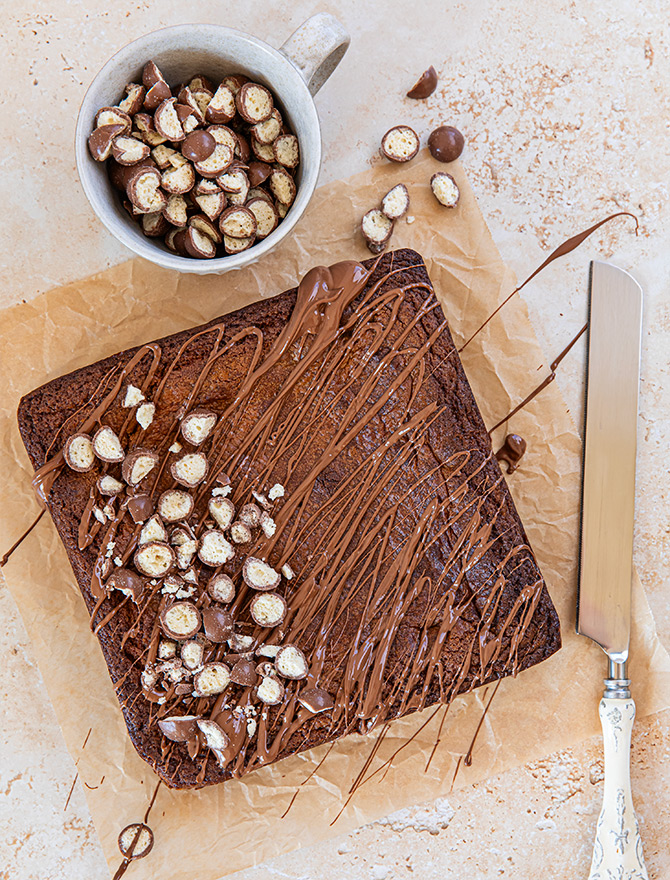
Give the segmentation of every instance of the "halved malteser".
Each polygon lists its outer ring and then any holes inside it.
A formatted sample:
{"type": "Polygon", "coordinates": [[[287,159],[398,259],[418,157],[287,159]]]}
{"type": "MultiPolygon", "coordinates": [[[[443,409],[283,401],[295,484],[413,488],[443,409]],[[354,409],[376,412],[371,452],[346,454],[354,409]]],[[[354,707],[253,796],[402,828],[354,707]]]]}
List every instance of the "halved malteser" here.
{"type": "Polygon", "coordinates": [[[398,125],[388,130],[382,138],[381,145],[382,153],[390,160],[396,162],[406,162],[412,159],[418,152],[420,145],[420,141],[416,132],[410,127],[406,125],[398,125]]]}
{"type": "Polygon", "coordinates": [[[272,113],[274,106],[272,96],[268,89],[258,83],[248,82],[243,85],[235,96],[236,106],[241,117],[250,124],[255,124],[266,120],[272,113]]]}
{"type": "Polygon", "coordinates": [[[187,669],[194,670],[199,668],[202,664],[204,653],[204,646],[200,641],[194,640],[190,640],[183,643],[180,652],[180,657],[183,664],[187,669]]]}
{"type": "Polygon", "coordinates": [[[202,697],[218,695],[224,691],[228,686],[230,682],[230,669],[226,664],[218,662],[212,662],[204,665],[201,671],[196,674],[193,679],[194,691],[196,695],[202,697]]]}
{"type": "Polygon", "coordinates": [[[315,687],[302,690],[298,696],[298,702],[302,705],[309,711],[314,714],[329,710],[334,707],[334,701],[331,695],[323,688],[315,687]]]}
{"type": "Polygon", "coordinates": [[[169,167],[173,167],[171,160],[176,154],[177,151],[165,144],[161,144],[151,149],[151,156],[159,169],[164,170],[169,167]]]}
{"type": "Polygon", "coordinates": [[[82,433],[76,433],[68,438],[65,443],[63,449],[63,453],[66,464],[74,471],[82,473],[90,471],[96,463],[96,459],[91,438],[88,434],[82,433]]]}
{"type": "Polygon", "coordinates": [[[393,222],[380,209],[372,209],[365,214],[361,222],[361,230],[369,249],[374,253],[378,253],[384,249],[391,236],[393,229],[393,222]]]}
{"type": "Polygon", "coordinates": [[[146,92],[146,88],[141,84],[133,83],[129,83],[125,88],[126,97],[120,101],[118,105],[120,109],[127,113],[132,117],[142,109],[143,104],[146,92]]]}
{"type": "Polygon", "coordinates": [[[151,111],[156,109],[163,101],[171,98],[171,94],[170,87],[164,82],[160,81],[155,83],[152,87],[147,89],[144,100],[144,109],[151,111]]]}
{"type": "Polygon", "coordinates": [[[277,226],[279,219],[278,214],[273,204],[269,199],[257,197],[250,199],[246,202],[245,206],[254,216],[256,220],[256,234],[257,238],[262,239],[268,236],[277,226]]]}
{"type": "Polygon", "coordinates": [[[161,185],[166,192],[173,194],[184,194],[190,191],[195,184],[196,178],[193,166],[187,162],[176,167],[169,167],[163,172],[161,180],[161,185]]]}
{"type": "Polygon", "coordinates": [[[215,604],[212,604],[202,612],[203,623],[203,627],[206,637],[212,642],[218,644],[225,642],[232,635],[234,619],[230,611],[215,604]]]}
{"type": "Polygon", "coordinates": [[[280,624],[284,620],[287,609],[286,603],[282,596],[276,593],[260,593],[253,598],[250,604],[250,613],[253,619],[259,626],[266,627],[274,627],[280,624]]]}
{"type": "Polygon", "coordinates": [[[90,135],[87,142],[89,151],[93,159],[98,162],[104,162],[112,155],[114,142],[115,138],[124,132],[124,126],[118,123],[101,126],[95,129],[90,135]]]}
{"type": "Polygon", "coordinates": [[[197,409],[192,411],[182,419],[180,428],[181,434],[188,443],[198,446],[206,440],[214,429],[218,418],[216,414],[210,411],[202,409],[197,409]]]}
{"type": "Polygon", "coordinates": [[[281,581],[281,576],[274,568],[264,561],[258,558],[250,556],[245,561],[242,572],[245,583],[256,591],[270,591],[276,589],[279,585],[281,581]]]}
{"type": "Polygon", "coordinates": [[[268,676],[263,678],[260,684],[254,690],[254,696],[266,705],[276,705],[282,702],[285,690],[283,684],[276,679],[268,676]]]}
{"type": "Polygon", "coordinates": [[[156,130],[170,141],[174,143],[183,140],[185,136],[184,131],[175,107],[177,103],[177,98],[171,97],[162,102],[157,108],[154,114],[154,123],[156,130]]]}
{"type": "Polygon", "coordinates": [[[247,208],[240,206],[231,206],[222,213],[219,219],[219,227],[222,233],[227,236],[233,238],[247,238],[255,235],[256,231],[256,222],[255,215],[247,208]]]}
{"type": "Polygon", "coordinates": [[[222,728],[214,721],[210,719],[198,719],[197,724],[204,738],[206,745],[213,753],[220,768],[224,769],[227,763],[225,752],[229,745],[230,740],[228,736],[222,728]]]}
{"type": "Polygon", "coordinates": [[[207,103],[211,98],[212,93],[207,90],[199,90],[199,100],[189,86],[183,86],[178,93],[178,102],[182,107],[189,108],[190,112],[195,116],[198,124],[204,123],[204,114],[207,103]],[[203,105],[201,108],[201,101],[203,105]]]}
{"type": "Polygon", "coordinates": [[[163,610],[159,618],[161,627],[167,636],[178,641],[190,639],[198,632],[201,626],[201,615],[196,605],[190,602],[176,602],[163,610]]]}
{"type": "Polygon", "coordinates": [[[194,227],[190,226],[186,231],[184,243],[188,255],[195,258],[202,259],[213,259],[216,255],[216,244],[211,238],[194,227]]]}
{"type": "Polygon", "coordinates": [[[135,487],[155,468],[159,461],[159,457],[155,452],[145,449],[136,449],[131,452],[125,457],[122,467],[122,477],[128,485],[135,487]]]}
{"type": "Polygon", "coordinates": [[[274,661],[276,670],[282,677],[293,680],[299,680],[307,677],[309,669],[304,653],[295,645],[288,644],[282,646],[277,653],[274,661]]]}
{"type": "Polygon", "coordinates": [[[439,203],[445,207],[452,208],[457,205],[460,197],[460,191],[454,178],[448,172],[438,172],[432,175],[430,182],[431,191],[439,203]]]}
{"type": "Polygon", "coordinates": [[[181,151],[183,156],[190,161],[195,163],[201,162],[210,157],[216,148],[217,142],[210,133],[201,129],[199,129],[189,134],[184,140],[181,145],[181,151]]]}
{"type": "Polygon", "coordinates": [[[231,121],[235,117],[236,111],[235,96],[231,89],[226,85],[222,83],[211,98],[207,105],[205,112],[205,118],[207,122],[215,124],[225,124],[231,121]]]}
{"type": "Polygon", "coordinates": [[[131,203],[139,213],[154,213],[162,210],[168,200],[161,188],[161,175],[157,169],[145,166],[141,166],[129,180],[126,192],[131,203]]]}
{"type": "Polygon", "coordinates": [[[115,431],[110,426],[101,426],[95,434],[93,438],[93,450],[96,456],[102,460],[107,462],[114,463],[122,462],[125,457],[125,452],[115,431]]]}
{"type": "Polygon", "coordinates": [[[193,511],[194,503],[194,499],[189,493],[179,489],[170,489],[162,493],[158,500],[158,511],[163,520],[170,523],[174,523],[187,519],[193,511]]]}
{"type": "Polygon", "coordinates": [[[274,149],[272,144],[263,144],[253,137],[251,139],[251,149],[255,157],[260,161],[267,163],[273,163],[275,160],[274,149]]]}
{"type": "Polygon", "coordinates": [[[248,186],[248,178],[244,170],[234,167],[219,175],[216,181],[218,186],[229,196],[235,194],[240,194],[244,192],[246,186],[248,186]]]}
{"type": "Polygon", "coordinates": [[[238,544],[244,544],[250,542],[253,536],[251,528],[245,523],[240,521],[236,521],[230,525],[230,537],[233,543],[238,544]]]}
{"type": "Polygon", "coordinates": [[[163,212],[155,212],[151,213],[142,214],[141,219],[142,231],[149,237],[159,237],[163,235],[168,231],[169,227],[167,219],[163,216],[163,212]]]}
{"type": "Polygon", "coordinates": [[[239,136],[228,127],[222,124],[215,124],[209,126],[206,130],[214,139],[218,143],[230,147],[231,150],[235,151],[239,144],[239,136]]]}
{"type": "Polygon", "coordinates": [[[162,578],[174,567],[176,560],[174,551],[166,542],[156,541],[150,541],[139,546],[135,552],[133,560],[136,569],[150,578],[162,578]]]}
{"type": "Polygon", "coordinates": [[[235,507],[232,501],[225,497],[219,496],[215,496],[209,499],[208,508],[210,514],[222,530],[226,530],[230,526],[234,519],[235,513],[235,507]]]}
{"type": "Polygon", "coordinates": [[[148,157],[150,152],[149,146],[142,141],[127,135],[120,135],[115,138],[112,144],[112,155],[117,162],[122,165],[134,165],[148,157]]]}
{"type": "Polygon", "coordinates": [[[259,144],[271,145],[282,132],[282,118],[278,110],[275,108],[267,119],[252,126],[250,132],[252,137],[256,139],[259,144]]]}
{"type": "MultiPolygon", "coordinates": [[[[274,203],[272,196],[264,189],[260,186],[251,186],[248,195],[248,200],[250,203],[251,199],[260,198],[273,205],[274,203]]],[[[254,163],[259,165],[263,165],[266,163],[254,163]]],[[[244,206],[248,207],[248,203],[244,206]]]]}
{"type": "Polygon", "coordinates": [[[195,74],[188,83],[188,86],[192,91],[196,89],[205,89],[213,93],[214,87],[211,80],[205,74],[195,74]]]}
{"type": "Polygon", "coordinates": [[[176,482],[189,488],[194,488],[205,479],[209,467],[207,457],[201,452],[189,453],[172,462],[170,466],[170,471],[176,482]]]}
{"type": "Polygon", "coordinates": [[[198,214],[190,217],[188,221],[188,225],[194,228],[204,235],[208,236],[212,241],[218,244],[223,240],[221,234],[214,223],[204,214],[198,214]]]}
{"type": "Polygon", "coordinates": [[[251,187],[258,187],[265,182],[272,172],[272,166],[268,163],[257,161],[253,161],[249,163],[246,173],[251,187]]]}
{"type": "Polygon", "coordinates": [[[169,250],[182,256],[189,256],[184,245],[185,234],[185,229],[181,228],[176,228],[168,231],[165,237],[165,243],[169,250]]]}
{"type": "Polygon", "coordinates": [[[198,731],[197,721],[199,720],[199,716],[191,715],[173,715],[158,720],[158,726],[165,737],[169,740],[175,742],[187,742],[194,739],[198,731]]]}
{"type": "Polygon", "coordinates": [[[199,110],[203,122],[205,121],[207,109],[213,97],[213,93],[210,89],[204,88],[192,88],[191,92],[193,99],[199,110]]]}
{"type": "Polygon", "coordinates": [[[234,157],[234,150],[227,144],[217,143],[215,148],[209,157],[201,161],[195,163],[195,170],[203,177],[211,179],[216,178],[230,167],[234,157]]]}
{"type": "Polygon", "coordinates": [[[207,585],[207,591],[213,600],[226,604],[232,602],[235,597],[236,592],[233,580],[226,573],[217,573],[209,581],[207,585]]]}
{"type": "Polygon", "coordinates": [[[405,184],[401,183],[396,185],[390,190],[386,194],[382,199],[381,210],[390,220],[394,221],[402,217],[408,211],[410,202],[408,190],[405,184]]]}
{"type": "Polygon", "coordinates": [[[149,89],[158,82],[166,82],[165,78],[160,70],[153,60],[150,60],[145,63],[142,73],[142,82],[146,89],[149,89]]]}
{"type": "Polygon", "coordinates": [[[231,682],[242,687],[253,687],[257,682],[258,678],[253,661],[243,658],[236,662],[231,671],[231,682]]]}
{"type": "Polygon", "coordinates": [[[222,84],[226,85],[236,95],[245,83],[249,82],[249,77],[240,73],[233,73],[225,76],[222,81],[222,84]]]}
{"type": "Polygon", "coordinates": [[[132,127],[132,120],[130,115],[118,107],[103,107],[96,112],[94,127],[96,128],[109,125],[118,124],[122,126],[122,133],[130,132],[132,127]]]}
{"type": "Polygon", "coordinates": [[[226,254],[230,255],[239,253],[247,249],[253,245],[256,239],[253,236],[245,238],[235,238],[224,235],[223,238],[223,243],[226,254]]]}
{"type": "Polygon", "coordinates": [[[275,168],[272,172],[269,178],[269,182],[270,188],[276,200],[280,203],[288,207],[293,203],[296,195],[296,186],[294,180],[287,171],[282,168],[275,168]]]}
{"type": "Polygon", "coordinates": [[[209,194],[208,193],[200,194],[196,192],[194,199],[197,205],[200,209],[212,222],[218,219],[220,215],[226,207],[227,203],[225,194],[217,188],[217,192],[209,194]]]}
{"type": "MultiPolygon", "coordinates": [[[[163,218],[172,225],[181,228],[186,226],[188,219],[188,211],[187,204],[182,194],[171,194],[168,199],[162,213],[163,218]]],[[[163,232],[167,231],[167,225],[163,232]]]]}
{"type": "Polygon", "coordinates": [[[299,145],[297,137],[292,134],[285,134],[280,136],[273,142],[273,148],[276,161],[285,167],[293,169],[297,167],[300,160],[299,145]]]}
{"type": "Polygon", "coordinates": [[[212,529],[205,532],[201,539],[200,546],[198,550],[198,556],[203,563],[210,567],[217,567],[224,564],[234,558],[235,552],[233,547],[220,530],[216,529],[212,529]]]}
{"type": "MultiPolygon", "coordinates": [[[[108,474],[104,474],[99,477],[96,483],[97,488],[101,495],[112,497],[119,495],[123,491],[125,487],[123,483],[114,477],[108,474]]],[[[83,437],[88,435],[79,435],[83,437]]],[[[91,453],[92,451],[92,443],[91,445],[91,453]]]]}
{"type": "Polygon", "coordinates": [[[143,524],[138,541],[139,545],[152,542],[161,542],[166,543],[168,539],[167,531],[159,514],[154,514],[143,524]]]}
{"type": "Polygon", "coordinates": [[[245,165],[248,164],[251,157],[251,150],[249,140],[241,132],[237,134],[238,143],[235,149],[235,157],[245,165]]]}

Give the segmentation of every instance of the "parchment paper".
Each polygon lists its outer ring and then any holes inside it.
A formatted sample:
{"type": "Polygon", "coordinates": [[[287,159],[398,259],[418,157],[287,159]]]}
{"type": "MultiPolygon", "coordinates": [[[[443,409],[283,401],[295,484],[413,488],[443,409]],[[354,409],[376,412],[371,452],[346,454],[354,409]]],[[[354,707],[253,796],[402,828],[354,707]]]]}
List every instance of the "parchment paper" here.
{"type": "MultiPolygon", "coordinates": [[[[423,772],[436,738],[441,712],[396,757],[387,774],[380,773],[360,788],[341,817],[332,824],[376,737],[345,737],[302,789],[287,817],[281,818],[295,790],[315,768],[327,746],[199,792],[171,792],[162,786],[150,821],[157,839],[151,856],[130,866],[129,877],[211,880],[295,848],[338,834],[412,803],[418,803],[574,743],[599,731],[597,707],[605,666],[600,650],[574,633],[580,456],[580,439],[555,385],[550,385],[509,426],[529,440],[529,451],[509,484],[562,621],[564,648],[547,662],[501,684],[475,744],[472,767],[461,766],[453,783],[457,760],[467,751],[491,691],[458,698],[450,709],[430,769],[423,772]]],[[[39,511],[29,487],[31,470],[16,428],[15,412],[20,395],[49,379],[125,348],[202,322],[241,305],[288,288],[312,265],[369,256],[356,230],[361,216],[397,181],[408,183],[415,223],[398,222],[392,246],[411,246],[423,254],[457,342],[470,335],[516,283],[502,262],[460,167],[450,168],[461,186],[461,202],[453,212],[437,206],[427,186],[436,164],[425,157],[405,167],[386,165],[319,189],[293,237],[258,265],[219,277],[178,276],[138,259],[53,291],[0,315],[2,371],[0,449],[4,485],[0,530],[3,545],[9,545],[39,511]]],[[[3,570],[33,642],[40,669],[80,777],[109,865],[119,865],[118,830],[142,817],[157,779],[131,745],[96,639],[90,633],[87,614],[62,547],[48,516],[3,570]]],[[[464,352],[464,364],[487,425],[494,424],[540,382],[547,359],[538,346],[522,300],[516,296],[464,352]]],[[[640,717],[670,704],[670,660],[657,639],[647,601],[635,577],[631,673],[640,717]]],[[[423,725],[432,709],[394,723],[370,769],[375,770],[423,725]]]]}

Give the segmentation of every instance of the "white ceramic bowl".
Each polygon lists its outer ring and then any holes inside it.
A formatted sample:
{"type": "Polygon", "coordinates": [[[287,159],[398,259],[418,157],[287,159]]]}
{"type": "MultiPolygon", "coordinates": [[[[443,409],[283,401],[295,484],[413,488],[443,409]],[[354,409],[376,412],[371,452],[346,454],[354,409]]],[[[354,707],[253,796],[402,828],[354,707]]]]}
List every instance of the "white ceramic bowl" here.
{"type": "Polygon", "coordinates": [[[220,273],[255,262],[287,236],[301,217],[315,189],[321,161],[321,133],[313,96],[339,63],[349,44],[349,36],[336,19],[324,12],[309,19],[277,50],[257,38],[223,26],[202,24],[179,25],[152,32],[132,42],[115,54],[98,73],[85,95],[78,116],[75,137],[76,164],[84,191],[96,215],[111,233],[134,253],[163,267],[182,272],[202,274],[220,273]],[[297,196],[286,217],[269,236],[241,253],[208,260],[200,260],[172,254],[161,240],[146,237],[122,206],[119,194],[110,184],[105,163],[94,162],[88,150],[87,142],[98,108],[116,105],[122,97],[126,83],[141,82],[142,67],[152,58],[171,86],[201,72],[217,83],[228,73],[241,72],[270,88],[289,126],[299,139],[301,160],[296,177],[297,196]]]}

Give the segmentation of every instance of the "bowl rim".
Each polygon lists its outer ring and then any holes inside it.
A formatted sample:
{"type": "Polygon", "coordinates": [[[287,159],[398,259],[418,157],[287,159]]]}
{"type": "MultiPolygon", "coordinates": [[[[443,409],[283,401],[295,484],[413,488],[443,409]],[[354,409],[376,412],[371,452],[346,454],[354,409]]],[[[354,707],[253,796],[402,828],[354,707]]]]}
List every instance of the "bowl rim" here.
{"type": "Polygon", "coordinates": [[[74,148],[77,171],[84,193],[96,217],[112,235],[134,254],[162,267],[183,273],[200,274],[219,274],[254,263],[274,248],[290,233],[302,216],[316,187],[321,164],[322,150],[320,125],[315,105],[306,83],[299,71],[288,57],[258,37],[223,25],[204,23],[188,23],[165,27],[150,31],[126,44],[109,57],[90,82],[79,107],[74,136],[74,148]],[[112,211],[108,200],[92,183],[93,175],[102,171],[91,160],[87,146],[89,131],[89,98],[94,87],[107,71],[134,48],[150,39],[171,34],[191,33],[194,28],[215,30],[227,35],[231,35],[253,44],[280,62],[290,73],[304,103],[309,125],[314,128],[316,150],[311,153],[309,163],[303,164],[303,176],[294,202],[286,216],[271,234],[242,253],[204,260],[180,256],[161,249],[147,237],[145,241],[136,240],[130,233],[130,219],[120,218],[112,211]]]}

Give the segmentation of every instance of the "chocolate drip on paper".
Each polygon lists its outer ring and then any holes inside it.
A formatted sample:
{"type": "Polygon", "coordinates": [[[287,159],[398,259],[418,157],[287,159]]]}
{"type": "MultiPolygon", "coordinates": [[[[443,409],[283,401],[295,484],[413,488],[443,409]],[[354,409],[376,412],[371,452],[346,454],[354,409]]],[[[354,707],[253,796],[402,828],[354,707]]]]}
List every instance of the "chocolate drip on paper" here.
{"type": "Polygon", "coordinates": [[[495,454],[496,459],[500,462],[505,462],[507,466],[507,473],[510,474],[517,470],[521,460],[527,449],[527,444],[524,438],[517,434],[508,434],[503,444],[495,454]]]}
{"type": "Polygon", "coordinates": [[[46,507],[44,507],[32,523],[14,543],[4,555],[0,561],[0,568],[5,566],[14,552],[23,542],[37,525],[46,511],[46,507]]]}

